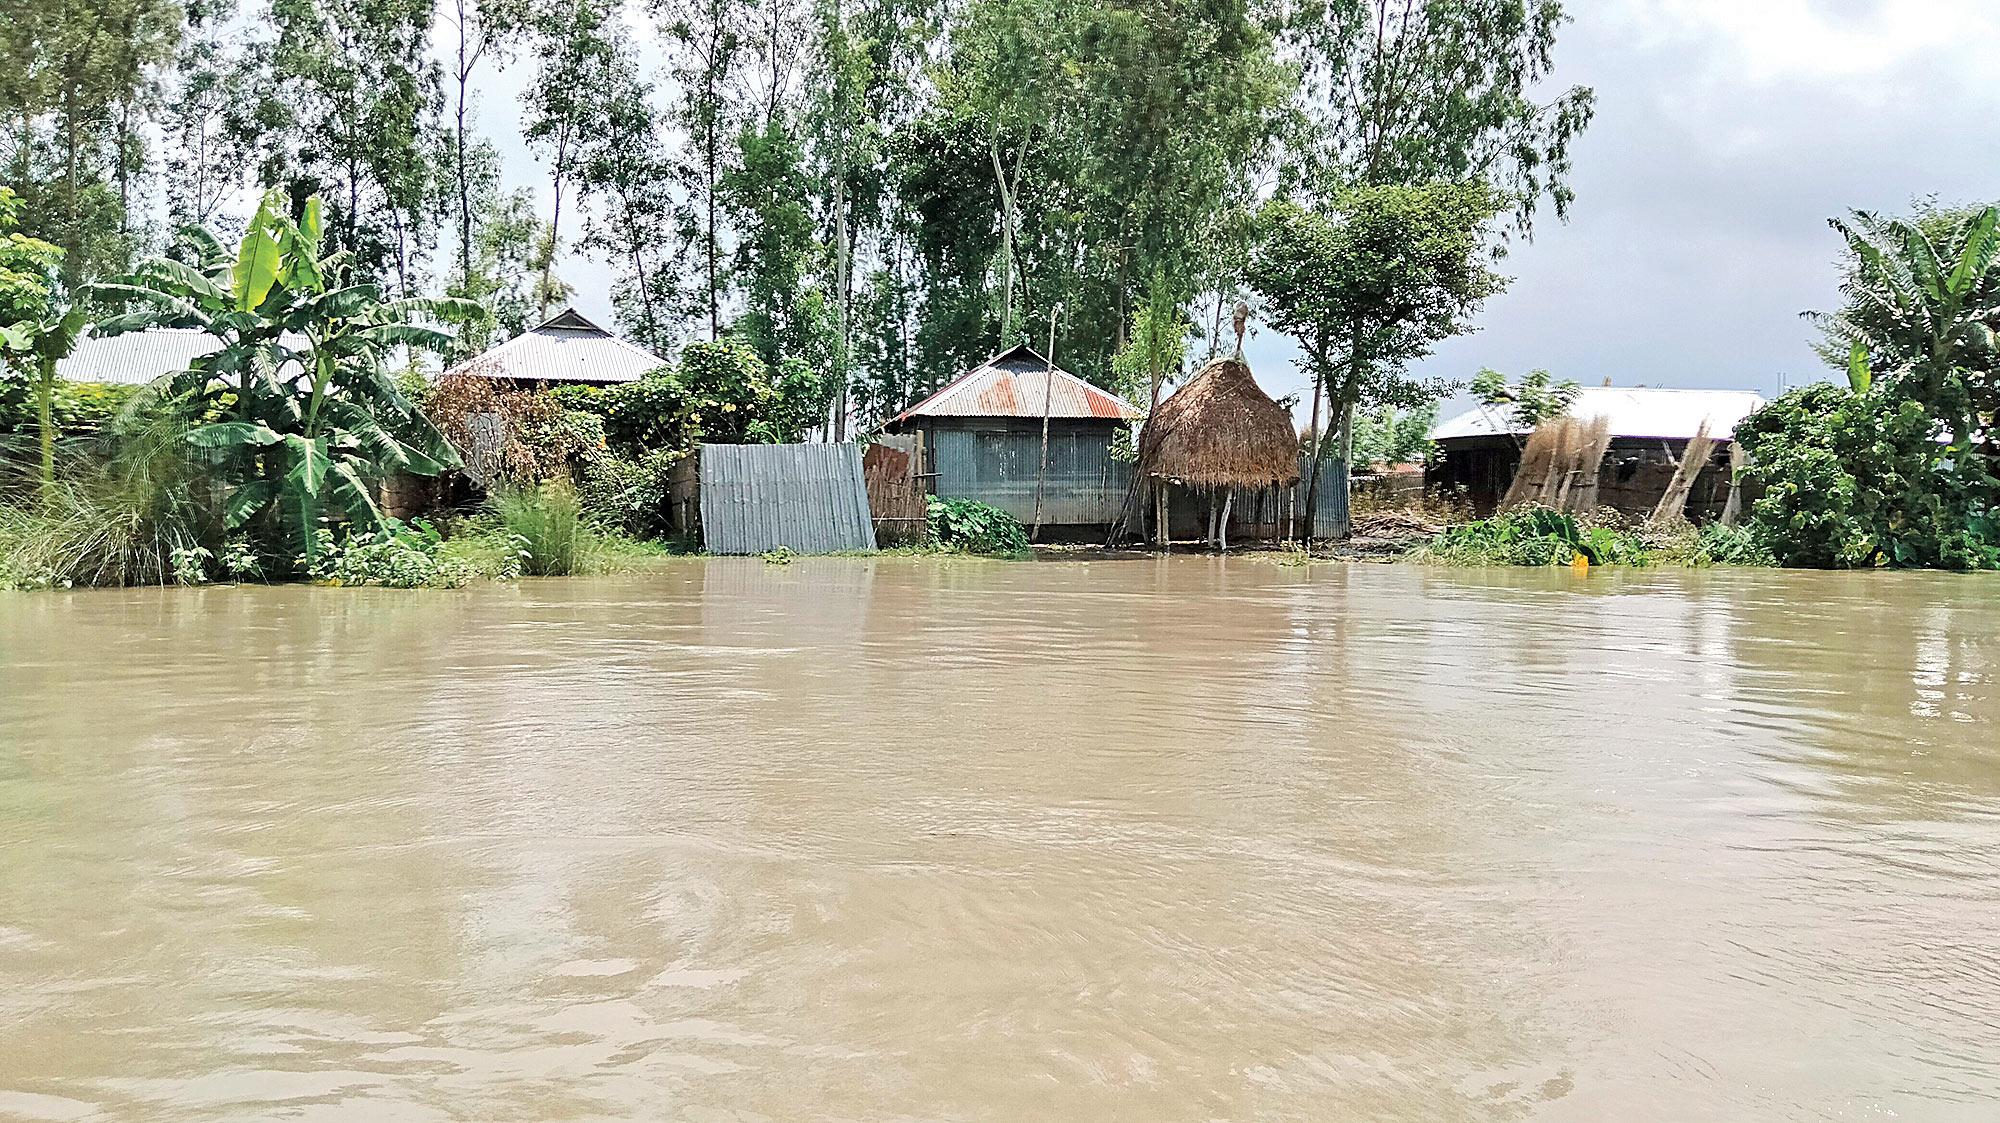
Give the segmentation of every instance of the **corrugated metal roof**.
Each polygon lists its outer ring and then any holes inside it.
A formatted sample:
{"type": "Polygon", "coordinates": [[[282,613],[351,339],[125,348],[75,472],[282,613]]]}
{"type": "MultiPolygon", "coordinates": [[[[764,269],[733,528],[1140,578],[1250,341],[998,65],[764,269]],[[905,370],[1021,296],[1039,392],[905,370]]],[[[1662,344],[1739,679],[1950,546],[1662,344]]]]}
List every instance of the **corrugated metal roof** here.
{"type": "MultiPolygon", "coordinates": [[[[199,329],[149,328],[106,337],[89,335],[79,339],[71,355],[57,363],[57,376],[65,381],[142,385],[148,384],[163,376],[184,372],[195,360],[220,350],[223,342],[199,329]]],[[[286,342],[295,347],[304,345],[301,337],[288,337],[286,342]]]]}
{"type": "Polygon", "coordinates": [[[704,444],[700,451],[700,501],[705,549],[714,554],[752,555],[784,547],[803,555],[876,549],[860,447],[854,444],[726,445],[704,444]]]}
{"type": "MultiPolygon", "coordinates": [[[[1611,436],[1690,440],[1706,418],[1711,436],[1720,439],[1732,438],[1735,425],[1766,402],[1759,394],[1750,391],[1601,387],[1584,387],[1568,412],[1578,419],[1608,418],[1611,436]]],[[[1436,441],[1526,433],[1529,429],[1515,424],[1509,407],[1482,405],[1438,425],[1429,436],[1436,441]]]]}
{"type": "Polygon", "coordinates": [[[1136,420],[1144,414],[1122,399],[1057,367],[1050,377],[1048,360],[1024,344],[995,356],[894,418],[898,422],[920,417],[979,417],[1042,418],[1048,401],[1047,416],[1056,419],[1136,420]]]}
{"type": "Polygon", "coordinates": [[[620,338],[571,309],[566,308],[541,324],[456,366],[446,373],[512,379],[594,383],[621,383],[637,381],[647,373],[665,365],[667,361],[630,342],[620,338]]]}

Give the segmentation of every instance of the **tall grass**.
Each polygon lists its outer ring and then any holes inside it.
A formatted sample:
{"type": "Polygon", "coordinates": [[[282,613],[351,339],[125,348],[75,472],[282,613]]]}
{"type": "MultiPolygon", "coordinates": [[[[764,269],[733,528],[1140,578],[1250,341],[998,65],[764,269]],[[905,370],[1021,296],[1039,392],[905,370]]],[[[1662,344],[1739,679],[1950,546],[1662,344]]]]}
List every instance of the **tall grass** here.
{"type": "MultiPolygon", "coordinates": [[[[188,424],[170,410],[126,416],[99,440],[64,449],[55,481],[44,487],[31,479],[32,472],[12,472],[13,484],[0,499],[0,580],[15,584],[112,586],[174,583],[177,578],[176,553],[220,549],[224,532],[219,509],[195,450],[184,440],[188,424]]],[[[18,461],[19,449],[0,450],[0,455],[18,461]]]]}
{"type": "Polygon", "coordinates": [[[521,554],[523,574],[534,576],[567,576],[591,572],[597,565],[600,548],[597,534],[584,522],[582,504],[573,485],[559,478],[534,487],[497,492],[491,502],[506,534],[515,539],[521,554]]]}

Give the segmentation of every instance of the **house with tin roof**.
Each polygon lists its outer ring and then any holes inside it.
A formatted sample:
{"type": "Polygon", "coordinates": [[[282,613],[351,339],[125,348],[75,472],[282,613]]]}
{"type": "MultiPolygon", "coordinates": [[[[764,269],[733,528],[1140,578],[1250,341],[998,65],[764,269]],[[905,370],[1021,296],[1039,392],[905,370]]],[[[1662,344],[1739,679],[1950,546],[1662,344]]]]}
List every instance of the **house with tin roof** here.
{"type": "MultiPolygon", "coordinates": [[[[1764,397],[1751,391],[1606,386],[1582,387],[1566,414],[1586,424],[1603,419],[1611,439],[1599,473],[1600,503],[1637,516],[1649,513],[1665,491],[1690,441],[1703,430],[1715,441],[1713,455],[1690,494],[1688,516],[1697,519],[1718,515],[1727,503],[1731,478],[1730,459],[1735,425],[1766,403],[1764,397]]],[[[1480,516],[1495,511],[1512,482],[1532,428],[1518,423],[1509,405],[1478,405],[1439,424],[1429,435],[1438,448],[1426,475],[1427,488],[1460,494],[1480,516]]]]}
{"type": "Polygon", "coordinates": [[[503,380],[524,387],[571,383],[606,385],[635,382],[651,371],[666,365],[666,360],[600,326],[572,308],[568,307],[516,336],[458,364],[446,372],[503,380]]]}
{"type": "Polygon", "coordinates": [[[1045,418],[1048,430],[1048,471],[1041,481],[1043,526],[1100,527],[1116,519],[1131,486],[1132,464],[1113,456],[1114,441],[1144,414],[1119,396],[1056,366],[1033,348],[1021,344],[993,356],[885,423],[885,433],[913,438],[937,497],[981,499],[1028,523],[1034,518],[1045,418]]]}

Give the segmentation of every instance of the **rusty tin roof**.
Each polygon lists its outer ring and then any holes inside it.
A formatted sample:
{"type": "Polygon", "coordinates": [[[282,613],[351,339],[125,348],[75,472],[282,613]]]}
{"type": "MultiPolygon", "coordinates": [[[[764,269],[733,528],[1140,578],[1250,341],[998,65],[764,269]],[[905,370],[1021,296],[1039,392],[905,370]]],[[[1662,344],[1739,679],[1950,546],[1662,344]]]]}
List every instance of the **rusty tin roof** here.
{"type": "Polygon", "coordinates": [[[1046,393],[1048,416],[1055,419],[1137,420],[1144,415],[1125,400],[1058,367],[1050,375],[1048,361],[1027,345],[1021,345],[998,354],[895,417],[895,423],[923,417],[994,417],[1038,419],[1044,416],[1046,393]]]}

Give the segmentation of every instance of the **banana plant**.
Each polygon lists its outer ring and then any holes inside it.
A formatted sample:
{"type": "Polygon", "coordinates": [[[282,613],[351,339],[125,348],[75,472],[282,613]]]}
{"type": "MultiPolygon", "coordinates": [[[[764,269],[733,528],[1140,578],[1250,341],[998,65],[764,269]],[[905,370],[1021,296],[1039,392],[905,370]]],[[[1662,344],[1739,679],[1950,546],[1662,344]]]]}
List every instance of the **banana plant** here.
{"type": "Polygon", "coordinates": [[[1829,325],[1832,334],[1857,348],[1849,360],[1850,382],[1862,371],[1871,371],[1864,384],[1901,388],[1928,407],[1950,429],[1955,447],[1966,447],[2000,405],[2000,347],[1995,344],[2000,321],[2000,207],[1988,207],[1952,225],[1948,231],[1927,230],[1922,222],[1880,219],[1864,212],[1830,223],[1845,240],[1857,266],[1845,288],[1851,305],[1829,325]]]}
{"type": "Polygon", "coordinates": [[[224,513],[233,529],[267,516],[294,536],[309,564],[317,548],[317,530],[329,507],[367,531],[385,525],[369,485],[392,472],[435,474],[459,463],[448,441],[399,390],[384,366],[397,349],[439,350],[449,344],[452,334],[427,322],[476,316],[477,305],[454,299],[388,300],[375,283],[351,283],[348,256],[323,250],[323,205],[317,196],[306,200],[295,222],[283,192],[267,193],[233,253],[207,231],[192,231],[187,241],[196,264],[157,258],[97,290],[101,296],[134,302],[136,309],[99,324],[100,335],[154,326],[194,327],[215,336],[223,346],[171,380],[165,391],[202,418],[186,439],[213,454],[232,476],[224,513]]]}
{"type": "Polygon", "coordinates": [[[57,363],[71,352],[88,319],[84,309],[64,284],[59,268],[65,251],[50,243],[15,232],[20,201],[10,188],[0,187],[0,365],[24,371],[31,384],[37,414],[41,479],[45,491],[53,485],[55,426],[52,407],[57,363]]]}

